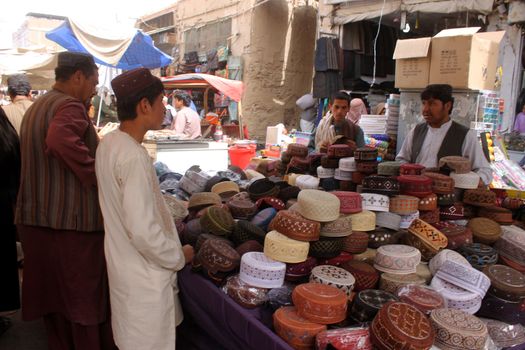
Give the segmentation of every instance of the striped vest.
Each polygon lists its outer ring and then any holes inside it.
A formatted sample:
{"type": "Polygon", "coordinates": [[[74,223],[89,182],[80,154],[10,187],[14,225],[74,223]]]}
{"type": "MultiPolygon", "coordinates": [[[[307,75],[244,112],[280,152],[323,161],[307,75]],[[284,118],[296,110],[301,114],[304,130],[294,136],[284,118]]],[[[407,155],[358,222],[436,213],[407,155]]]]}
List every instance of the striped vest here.
{"type": "MultiPolygon", "coordinates": [[[[46,146],[45,141],[49,126],[59,107],[68,102],[80,103],[77,99],[56,90],[52,90],[37,100],[27,111],[22,122],[20,136],[21,158],[21,178],[16,210],[15,223],[25,225],[45,227],[60,230],[71,230],[91,232],[103,230],[103,222],[98,200],[97,188],[93,186],[87,187],[82,184],[72,171],[56,158],[45,153],[46,146]]],[[[90,155],[94,158],[98,142],[98,138],[95,130],[91,123],[82,139],[89,150],[90,155]]],[[[88,119],[87,113],[84,118],[88,119]]]]}

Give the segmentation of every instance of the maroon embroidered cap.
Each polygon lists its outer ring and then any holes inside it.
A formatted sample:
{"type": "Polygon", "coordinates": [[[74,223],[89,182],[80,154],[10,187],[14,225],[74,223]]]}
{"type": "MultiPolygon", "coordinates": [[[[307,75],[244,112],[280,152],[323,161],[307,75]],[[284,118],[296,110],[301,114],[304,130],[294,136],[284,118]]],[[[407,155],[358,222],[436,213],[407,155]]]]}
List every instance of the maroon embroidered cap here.
{"type": "Polygon", "coordinates": [[[124,98],[135,95],[155,83],[159,78],[153,76],[149,70],[145,68],[138,68],[126,72],[116,77],[111,81],[111,85],[115,94],[117,99],[124,98]]]}

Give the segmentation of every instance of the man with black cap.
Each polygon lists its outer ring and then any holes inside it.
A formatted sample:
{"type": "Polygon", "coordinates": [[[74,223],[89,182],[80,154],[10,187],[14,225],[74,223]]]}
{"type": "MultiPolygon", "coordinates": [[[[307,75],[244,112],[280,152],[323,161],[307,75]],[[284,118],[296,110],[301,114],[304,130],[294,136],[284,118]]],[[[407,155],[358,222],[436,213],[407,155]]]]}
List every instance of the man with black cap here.
{"type": "Polygon", "coordinates": [[[8,77],[7,83],[9,95],[12,103],[3,107],[3,108],[9,120],[19,135],[20,133],[20,128],[24,114],[31,105],[32,103],[30,98],[31,86],[25,74],[19,74],[8,77]]]}
{"type": "Polygon", "coordinates": [[[488,162],[484,155],[475,131],[468,128],[452,120],[450,116],[453,107],[452,86],[445,84],[433,84],[426,87],[421,94],[422,106],[422,112],[425,122],[418,124],[408,133],[395,160],[412,163],[418,163],[428,168],[436,168],[440,158],[447,156],[462,156],[468,158],[472,163],[472,168],[480,177],[482,182],[487,186],[492,180],[492,171],[488,162]]]}
{"type": "Polygon", "coordinates": [[[91,54],[64,52],[58,55],[58,63],[55,69],[55,83],[51,90],[34,102],[25,115],[20,129],[21,165],[21,179],[17,202],[15,221],[20,234],[25,255],[22,295],[22,319],[29,321],[43,317],[50,349],[115,349],[109,319],[108,283],[104,253],[104,240],[103,223],[99,205],[95,171],[95,154],[99,139],[86,111],[86,104],[94,94],[98,79],[98,69],[91,54]]]}
{"type": "Polygon", "coordinates": [[[141,143],[147,130],[160,130],[165,114],[163,96],[164,88],[159,78],[153,76],[148,69],[139,68],[124,73],[112,80],[111,84],[117,98],[117,109],[120,128],[106,135],[97,150],[96,164],[100,201],[106,233],[105,250],[109,277],[113,332],[116,343],[120,350],[134,349],[149,350],[166,350],[175,348],[176,328],[182,320],[182,311],[178,297],[177,274],[193,257],[193,249],[190,245],[182,246],[172,217],[161,193],[152,160],[141,143]]]}

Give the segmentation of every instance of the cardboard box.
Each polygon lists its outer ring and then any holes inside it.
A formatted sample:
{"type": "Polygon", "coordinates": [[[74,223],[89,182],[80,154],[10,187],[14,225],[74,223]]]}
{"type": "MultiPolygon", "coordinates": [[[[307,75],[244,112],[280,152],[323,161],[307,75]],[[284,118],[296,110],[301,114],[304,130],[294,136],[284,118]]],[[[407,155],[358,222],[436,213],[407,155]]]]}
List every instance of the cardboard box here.
{"type": "Polygon", "coordinates": [[[430,47],[432,38],[419,38],[415,39],[397,40],[393,57],[396,61],[395,83],[395,87],[400,88],[423,88],[427,86],[429,81],[430,61],[430,47]]]}
{"type": "Polygon", "coordinates": [[[445,29],[432,38],[432,45],[431,62],[429,84],[449,84],[454,88],[481,90],[495,90],[495,86],[496,73],[499,56],[499,45],[505,33],[505,31],[477,33],[481,27],[472,27],[468,28],[445,29]]]}

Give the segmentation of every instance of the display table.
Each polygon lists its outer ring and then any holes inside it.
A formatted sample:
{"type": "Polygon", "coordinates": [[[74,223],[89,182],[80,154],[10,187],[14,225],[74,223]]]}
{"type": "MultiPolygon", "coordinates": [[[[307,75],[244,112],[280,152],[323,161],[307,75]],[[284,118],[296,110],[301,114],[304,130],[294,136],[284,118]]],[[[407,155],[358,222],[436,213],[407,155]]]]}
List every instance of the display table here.
{"type": "Polygon", "coordinates": [[[239,305],[215,285],[201,275],[191,271],[191,267],[187,266],[178,273],[179,295],[184,311],[185,322],[177,329],[178,346],[180,341],[181,348],[221,350],[219,349],[237,350],[257,349],[272,350],[291,350],[292,348],[270,329],[272,322],[272,313],[270,309],[263,307],[252,309],[246,309],[239,305]]]}
{"type": "Polygon", "coordinates": [[[199,165],[201,169],[205,171],[212,170],[223,170],[228,168],[228,144],[224,142],[217,142],[205,140],[144,140],[143,144],[152,158],[167,165],[173,172],[184,174],[192,165],[199,165]]]}

